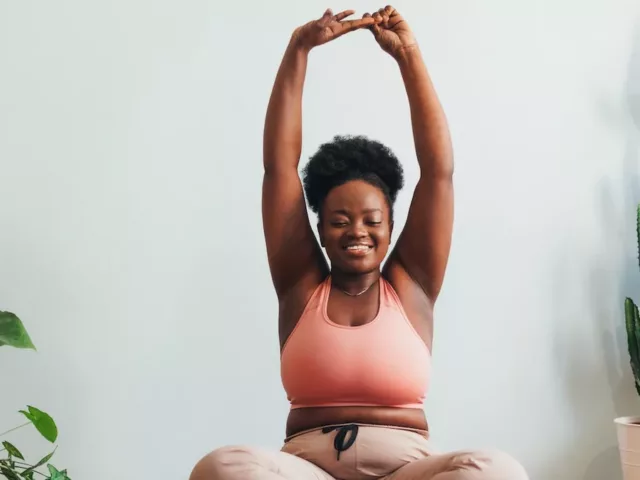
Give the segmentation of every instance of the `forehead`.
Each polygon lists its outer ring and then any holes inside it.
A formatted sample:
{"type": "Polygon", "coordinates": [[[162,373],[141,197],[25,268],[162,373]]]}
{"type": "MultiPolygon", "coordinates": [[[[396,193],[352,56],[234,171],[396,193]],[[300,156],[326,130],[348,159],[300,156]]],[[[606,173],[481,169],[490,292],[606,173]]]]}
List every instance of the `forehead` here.
{"type": "Polygon", "coordinates": [[[384,193],[379,188],[361,180],[353,180],[332,189],[327,196],[324,203],[324,207],[328,213],[334,210],[345,210],[358,211],[368,209],[379,209],[384,212],[389,210],[384,193]]]}

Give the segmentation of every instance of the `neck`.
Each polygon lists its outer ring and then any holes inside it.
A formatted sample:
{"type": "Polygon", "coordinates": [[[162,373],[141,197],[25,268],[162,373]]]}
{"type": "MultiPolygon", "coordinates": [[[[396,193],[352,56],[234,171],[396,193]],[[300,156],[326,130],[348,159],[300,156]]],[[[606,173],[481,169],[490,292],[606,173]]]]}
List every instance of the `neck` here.
{"type": "Polygon", "coordinates": [[[363,274],[354,274],[342,272],[336,270],[332,270],[331,275],[333,284],[339,289],[349,295],[357,295],[373,286],[380,279],[380,271],[378,270],[363,274]]]}

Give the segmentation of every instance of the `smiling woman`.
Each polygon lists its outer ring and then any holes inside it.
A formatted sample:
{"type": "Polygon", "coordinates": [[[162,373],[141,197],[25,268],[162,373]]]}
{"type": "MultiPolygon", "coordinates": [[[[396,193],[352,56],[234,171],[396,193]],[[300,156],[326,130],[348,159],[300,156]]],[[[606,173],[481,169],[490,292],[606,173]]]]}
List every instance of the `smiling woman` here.
{"type": "Polygon", "coordinates": [[[201,460],[192,473],[191,480],[315,479],[462,480],[524,480],[528,476],[516,461],[501,452],[456,452],[436,455],[430,444],[427,420],[423,407],[430,380],[433,308],[441,288],[449,254],[453,221],[453,158],[447,123],[413,35],[405,19],[391,6],[357,20],[346,20],[354,11],[333,14],[329,9],[322,17],[295,30],[278,72],[267,111],[264,134],[263,224],[271,273],[278,300],[282,382],[291,404],[284,445],[280,451],[265,451],[245,446],[221,447],[201,460]],[[403,184],[403,171],[397,158],[385,145],[362,136],[339,136],[321,146],[303,170],[303,183],[298,174],[302,137],[301,101],[309,50],[343,35],[367,27],[380,47],[397,61],[409,100],[416,152],[421,172],[414,194],[405,226],[393,251],[389,252],[393,229],[393,204],[403,184]],[[319,245],[314,235],[305,205],[304,192],[311,208],[318,216],[319,245]],[[327,265],[322,247],[331,262],[327,265]]]}
{"type": "Polygon", "coordinates": [[[388,251],[393,227],[393,206],[399,190],[403,187],[403,170],[397,158],[386,146],[362,136],[336,136],[333,141],[322,145],[306,166],[303,173],[305,193],[311,208],[319,216],[318,229],[321,243],[330,259],[334,286],[346,285],[351,290],[341,290],[348,295],[361,294],[374,285],[381,265],[388,251]]]}

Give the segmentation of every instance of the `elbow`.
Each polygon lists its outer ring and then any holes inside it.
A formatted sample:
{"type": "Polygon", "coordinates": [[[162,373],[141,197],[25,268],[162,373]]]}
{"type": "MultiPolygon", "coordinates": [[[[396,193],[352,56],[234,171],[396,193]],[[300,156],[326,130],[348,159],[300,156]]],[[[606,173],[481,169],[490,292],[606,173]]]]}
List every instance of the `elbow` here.
{"type": "Polygon", "coordinates": [[[432,180],[441,181],[453,181],[454,173],[454,168],[453,161],[445,164],[439,165],[430,165],[427,167],[422,167],[420,170],[420,177],[432,180]]]}
{"type": "Polygon", "coordinates": [[[431,151],[424,155],[418,155],[418,164],[419,162],[421,176],[433,179],[440,179],[444,180],[453,178],[454,174],[454,166],[453,153],[450,148],[448,149],[439,149],[435,151],[431,151]]]}
{"type": "Polygon", "coordinates": [[[267,174],[276,173],[282,171],[288,171],[292,169],[297,170],[301,153],[301,149],[299,145],[295,144],[288,144],[282,141],[279,145],[268,144],[263,147],[263,165],[264,173],[267,174]]]}
{"type": "Polygon", "coordinates": [[[454,166],[452,162],[451,164],[446,166],[435,169],[434,173],[433,175],[437,178],[443,179],[446,180],[452,180],[454,175],[454,166]]]}

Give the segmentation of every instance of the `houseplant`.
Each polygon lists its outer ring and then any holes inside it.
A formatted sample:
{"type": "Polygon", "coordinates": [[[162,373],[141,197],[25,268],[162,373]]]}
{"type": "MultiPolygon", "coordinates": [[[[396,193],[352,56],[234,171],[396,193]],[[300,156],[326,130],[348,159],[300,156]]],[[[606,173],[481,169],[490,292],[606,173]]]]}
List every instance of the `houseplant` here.
{"type": "MultiPolygon", "coordinates": [[[[33,480],[37,478],[48,480],[70,480],[65,469],[60,471],[48,462],[53,456],[55,449],[47,455],[34,464],[27,462],[20,450],[7,440],[5,440],[6,436],[18,429],[31,425],[49,442],[55,443],[58,435],[57,427],[54,420],[44,411],[29,405],[25,410],[20,410],[20,414],[27,418],[27,422],[14,428],[4,431],[0,428],[0,478],[4,477],[9,480],[33,480]],[[46,466],[46,474],[39,471],[46,466]]],[[[0,311],[0,347],[5,346],[36,350],[21,320],[13,313],[0,311]]]]}
{"type": "MultiPolygon", "coordinates": [[[[640,417],[619,417],[615,421],[624,480],[640,480],[640,417]]],[[[640,315],[638,307],[632,299],[627,297],[624,304],[627,339],[627,346],[636,390],[640,396],[640,315]]],[[[640,206],[638,204],[636,214],[636,232],[638,248],[638,261],[640,267],[640,206]]]]}

